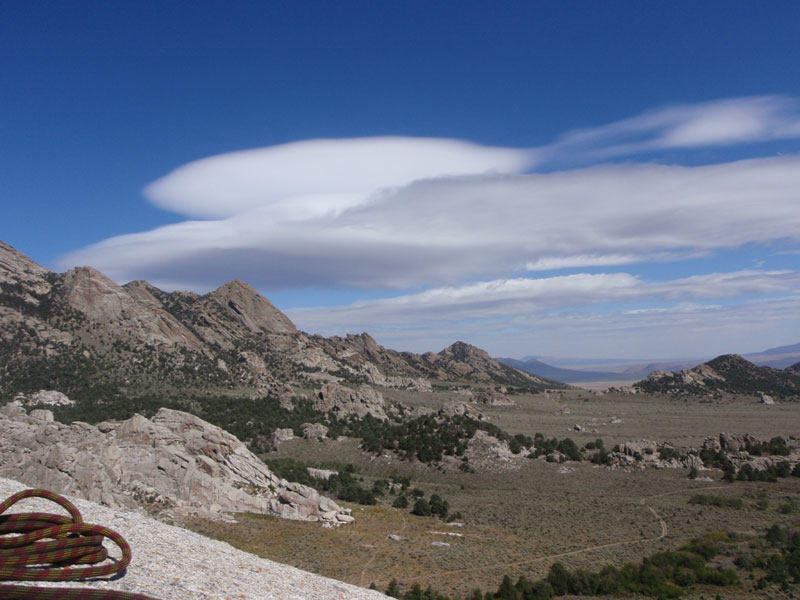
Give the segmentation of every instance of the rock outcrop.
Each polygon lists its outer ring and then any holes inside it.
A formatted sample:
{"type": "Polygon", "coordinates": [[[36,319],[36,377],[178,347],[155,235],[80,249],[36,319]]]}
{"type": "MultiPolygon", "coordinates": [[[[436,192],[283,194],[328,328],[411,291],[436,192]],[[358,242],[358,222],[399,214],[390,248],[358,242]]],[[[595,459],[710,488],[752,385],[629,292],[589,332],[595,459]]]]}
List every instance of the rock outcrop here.
{"type": "Polygon", "coordinates": [[[75,495],[113,507],[141,506],[156,512],[164,512],[177,517],[193,514],[211,515],[226,512],[251,512],[277,515],[285,518],[338,524],[353,521],[348,511],[310,488],[278,478],[234,436],[188,413],[161,408],[151,420],[139,415],[120,422],[103,422],[95,426],[78,422],[68,425],[54,421],[49,410],[34,410],[29,415],[19,403],[11,403],[0,409],[0,475],[21,481],[29,485],[75,495]]]}
{"type": "Polygon", "coordinates": [[[288,317],[280,311],[267,299],[262,296],[253,288],[241,280],[234,280],[223,285],[209,295],[210,299],[216,302],[232,316],[246,326],[250,331],[275,334],[297,334],[298,330],[288,317]]]}
{"type": "Polygon", "coordinates": [[[305,423],[301,425],[304,439],[314,439],[321,440],[327,437],[328,429],[329,428],[319,423],[305,423]]]}
{"type": "Polygon", "coordinates": [[[23,393],[18,395],[15,400],[26,406],[34,406],[38,405],[53,406],[70,406],[76,403],[67,396],[59,391],[51,390],[40,390],[26,397],[23,393]]]}
{"type": "Polygon", "coordinates": [[[788,442],[782,438],[776,437],[766,443],[755,436],[750,434],[731,434],[723,432],[716,436],[707,437],[704,441],[702,449],[716,453],[723,453],[739,472],[746,465],[756,471],[764,471],[781,463],[785,463],[793,468],[800,463],[800,443],[790,438],[788,442]]]}
{"type": "Polygon", "coordinates": [[[488,406],[511,406],[515,405],[513,398],[502,392],[491,392],[482,391],[472,394],[471,401],[488,406]]]}
{"type": "Polygon", "coordinates": [[[112,330],[130,335],[134,339],[148,344],[173,346],[178,345],[198,351],[204,346],[199,339],[173,316],[167,312],[155,298],[142,286],[133,286],[128,289],[118,285],[98,271],[90,267],[78,267],[67,272],[63,278],[67,301],[72,308],[83,313],[92,321],[103,322],[112,330]]]}
{"type": "Polygon", "coordinates": [[[648,377],[634,385],[637,390],[651,393],[689,394],[698,395],[712,395],[716,393],[743,394],[761,397],[765,395],[783,397],[795,397],[800,395],[800,374],[789,369],[782,370],[764,366],[757,366],[738,355],[723,355],[689,370],[674,372],[654,371],[648,377]]]}
{"type": "Polygon", "coordinates": [[[749,434],[730,434],[723,432],[719,434],[719,448],[724,451],[729,452],[738,452],[742,450],[745,450],[748,445],[756,445],[760,444],[760,440],[754,436],[749,434]]]}
{"type": "Polygon", "coordinates": [[[439,409],[438,414],[441,416],[451,418],[455,416],[467,416],[475,419],[482,420],[484,416],[472,406],[464,401],[456,400],[449,400],[439,409]]]}
{"type": "Polygon", "coordinates": [[[357,390],[335,383],[329,383],[324,385],[313,401],[314,409],[323,412],[333,412],[339,417],[345,417],[352,416],[363,417],[368,414],[383,421],[387,419],[384,398],[380,393],[367,385],[362,385],[357,390]]]}
{"type": "Polygon", "coordinates": [[[487,471],[510,470],[517,470],[521,468],[521,460],[530,455],[529,451],[524,449],[516,455],[512,452],[508,443],[493,436],[479,429],[469,441],[464,455],[468,458],[468,463],[471,467],[487,471]]]}

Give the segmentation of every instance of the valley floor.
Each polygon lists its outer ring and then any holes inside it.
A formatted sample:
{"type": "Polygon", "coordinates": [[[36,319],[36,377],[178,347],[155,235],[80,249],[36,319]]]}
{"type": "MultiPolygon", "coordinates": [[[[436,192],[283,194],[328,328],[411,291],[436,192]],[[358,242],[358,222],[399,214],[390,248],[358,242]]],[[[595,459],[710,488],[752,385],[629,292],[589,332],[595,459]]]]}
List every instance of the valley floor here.
{"type": "MultiPolygon", "coordinates": [[[[716,532],[745,536],[763,533],[770,525],[796,523],[800,517],[800,478],[790,476],[775,483],[722,482],[720,470],[701,471],[699,476],[712,481],[689,480],[685,469],[615,471],[583,461],[559,464],[524,458],[478,465],[471,474],[446,465],[442,470],[400,460],[393,456],[370,457],[359,450],[354,439],[321,442],[297,439],[284,443],[272,456],[288,456],[320,464],[333,460],[355,464],[368,486],[374,479],[405,475],[428,496],[436,492],[450,502],[451,512],[463,512],[462,527],[389,507],[394,497],[388,495],[375,507],[352,506],[356,523],[335,529],[259,516],[240,515],[235,526],[194,521],[190,527],[252,552],[360,586],[374,583],[383,591],[393,578],[405,589],[415,582],[456,597],[467,596],[474,588],[495,591],[504,575],[539,580],[556,560],[571,568],[597,571],[605,565],[621,566],[659,551],[670,550],[705,533],[716,532]],[[692,504],[688,501],[697,494],[741,500],[741,508],[692,504]]],[[[703,438],[723,432],[755,434],[763,439],[800,434],[800,403],[765,406],[750,398],[729,398],[718,402],[686,401],[636,395],[595,395],[589,392],[575,391],[516,397],[517,406],[486,408],[492,422],[513,433],[542,433],[548,437],[572,437],[580,446],[599,437],[607,446],[644,438],[686,447],[701,445],[703,438]]],[[[733,589],[726,588],[722,597],[754,597],[751,581],[733,589]]]]}

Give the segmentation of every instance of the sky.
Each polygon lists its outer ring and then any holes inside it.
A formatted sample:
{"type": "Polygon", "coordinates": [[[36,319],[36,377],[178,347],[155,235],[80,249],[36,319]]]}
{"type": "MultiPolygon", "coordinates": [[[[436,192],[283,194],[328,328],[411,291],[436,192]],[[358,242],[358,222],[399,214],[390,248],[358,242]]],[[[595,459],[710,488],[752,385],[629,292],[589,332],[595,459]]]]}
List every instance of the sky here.
{"type": "Polygon", "coordinates": [[[800,341],[800,40],[798,2],[477,1],[67,2],[0,1],[0,239],[58,272],[90,264],[121,284],[142,278],[167,291],[182,289],[205,293],[234,278],[249,282],[305,331],[329,335],[368,331],[381,344],[399,350],[436,351],[460,339],[498,355],[665,359],[751,352],[800,341]]]}

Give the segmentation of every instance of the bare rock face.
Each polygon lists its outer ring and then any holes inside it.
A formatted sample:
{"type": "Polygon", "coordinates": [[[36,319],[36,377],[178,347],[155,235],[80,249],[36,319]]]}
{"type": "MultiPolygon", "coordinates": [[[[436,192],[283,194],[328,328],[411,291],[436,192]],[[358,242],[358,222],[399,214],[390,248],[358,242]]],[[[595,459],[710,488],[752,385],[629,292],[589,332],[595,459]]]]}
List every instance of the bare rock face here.
{"type": "Polygon", "coordinates": [[[314,409],[323,412],[334,411],[339,417],[352,415],[363,417],[369,414],[378,419],[383,420],[387,419],[384,400],[382,394],[365,384],[356,389],[352,389],[337,383],[329,383],[324,385],[313,401],[314,409]]]}
{"type": "Polygon", "coordinates": [[[67,272],[64,276],[64,284],[70,306],[83,313],[92,320],[109,324],[112,330],[123,331],[145,343],[170,346],[179,345],[198,350],[202,349],[203,345],[200,340],[175,318],[163,309],[161,305],[143,285],[131,285],[127,289],[118,285],[98,271],[90,267],[78,267],[67,272]]]}
{"type": "MultiPolygon", "coordinates": [[[[51,288],[45,277],[49,271],[4,242],[0,240],[0,283],[5,283],[21,285],[40,295],[48,293],[51,288]]],[[[30,296],[24,300],[35,302],[34,298],[30,296]]]]}
{"type": "Polygon", "coordinates": [[[299,332],[293,323],[267,299],[262,296],[253,288],[241,280],[235,280],[225,284],[210,294],[209,297],[226,309],[231,315],[242,323],[251,331],[278,334],[295,334],[299,332]]]}
{"type": "Polygon", "coordinates": [[[113,507],[141,507],[179,517],[191,514],[210,516],[224,512],[251,512],[276,515],[292,519],[341,523],[353,521],[348,511],[309,487],[279,479],[234,436],[188,413],[161,408],[151,420],[138,415],[121,422],[104,422],[95,426],[77,422],[70,425],[54,422],[49,411],[33,411],[29,416],[21,406],[8,405],[0,409],[0,475],[18,480],[29,485],[78,496],[113,507]]]}

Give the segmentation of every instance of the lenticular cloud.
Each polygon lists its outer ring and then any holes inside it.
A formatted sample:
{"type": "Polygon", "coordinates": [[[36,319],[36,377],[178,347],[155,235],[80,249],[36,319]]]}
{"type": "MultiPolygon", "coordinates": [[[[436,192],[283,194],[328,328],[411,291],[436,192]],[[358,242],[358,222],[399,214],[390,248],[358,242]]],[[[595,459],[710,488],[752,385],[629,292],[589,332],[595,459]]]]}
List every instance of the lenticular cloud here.
{"type": "Polygon", "coordinates": [[[294,220],[334,214],[367,201],[373,194],[421,180],[445,177],[519,172],[532,162],[532,154],[525,150],[486,147],[458,140],[396,137],[377,137],[334,140],[312,140],[219,155],[193,162],[179,168],[145,188],[145,195],[157,206],[194,218],[216,219],[229,217],[254,209],[274,211],[277,216],[294,220]]]}
{"type": "Polygon", "coordinates": [[[451,139],[388,137],[304,141],[210,157],[184,165],[144,188],[145,194],[153,204],[185,216],[185,221],[144,232],[114,237],[62,258],[59,267],[91,264],[119,282],[142,278],[166,289],[208,290],[231,278],[241,278],[268,293],[281,289],[330,288],[411,290],[517,277],[525,272],[675,261],[755,244],[792,250],[800,241],[800,154],[697,166],[661,165],[652,162],[591,165],[546,173],[534,171],[565,156],[609,157],[680,146],[694,147],[800,137],[800,113],[795,99],[773,96],[737,99],[662,109],[594,129],[568,133],[549,146],[531,149],[488,147],[451,139]]]}

